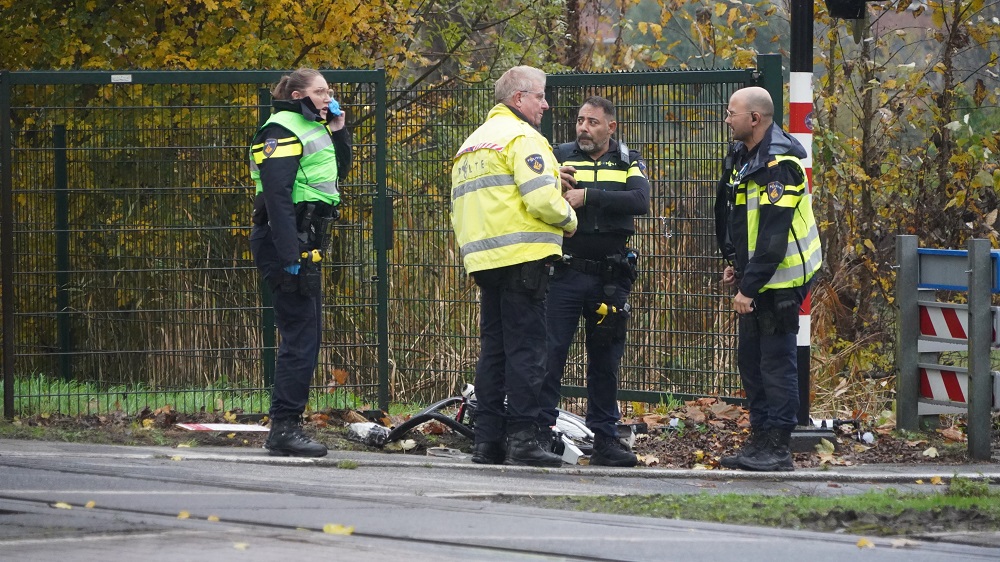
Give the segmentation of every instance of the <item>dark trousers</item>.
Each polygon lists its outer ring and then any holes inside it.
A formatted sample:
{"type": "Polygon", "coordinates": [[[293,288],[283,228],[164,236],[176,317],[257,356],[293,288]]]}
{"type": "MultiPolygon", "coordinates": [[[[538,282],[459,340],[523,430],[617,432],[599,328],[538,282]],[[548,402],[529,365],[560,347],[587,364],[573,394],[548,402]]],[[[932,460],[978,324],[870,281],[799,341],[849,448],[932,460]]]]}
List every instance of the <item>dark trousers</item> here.
{"type": "Polygon", "coordinates": [[[738,365],[743,387],[747,398],[751,426],[760,429],[793,429],[797,425],[800,400],[798,387],[797,346],[798,312],[802,299],[798,298],[797,304],[782,311],[775,310],[773,300],[768,290],[756,299],[757,307],[753,312],[740,317],[738,335],[738,365]]]}
{"type": "Polygon", "coordinates": [[[620,307],[627,301],[633,283],[623,275],[608,284],[614,287],[613,295],[607,295],[600,275],[585,273],[561,266],[550,282],[546,313],[548,358],[545,378],[541,393],[542,412],[539,419],[539,425],[548,426],[554,425],[558,415],[557,408],[561,392],[561,380],[567,360],[568,352],[578,328],[581,315],[585,321],[587,363],[586,382],[588,397],[586,422],[591,431],[613,437],[617,436],[617,423],[620,419],[617,396],[620,363],[625,350],[625,337],[617,338],[604,345],[596,345],[591,337],[600,318],[595,312],[601,302],[620,307]]]}
{"type": "Polygon", "coordinates": [[[313,376],[317,366],[321,340],[321,296],[319,291],[306,295],[301,294],[293,277],[284,272],[278,258],[269,227],[264,225],[254,227],[249,241],[255,264],[272,294],[276,325],[280,339],[276,361],[270,413],[271,419],[280,419],[300,416],[305,409],[313,376]]]}
{"type": "Polygon", "coordinates": [[[472,275],[480,289],[480,338],[481,350],[474,383],[477,401],[475,432],[475,443],[500,442],[509,430],[536,424],[539,412],[538,394],[544,374],[545,354],[545,299],[529,293],[509,288],[509,280],[512,268],[520,266],[513,266],[476,272],[472,275]]]}

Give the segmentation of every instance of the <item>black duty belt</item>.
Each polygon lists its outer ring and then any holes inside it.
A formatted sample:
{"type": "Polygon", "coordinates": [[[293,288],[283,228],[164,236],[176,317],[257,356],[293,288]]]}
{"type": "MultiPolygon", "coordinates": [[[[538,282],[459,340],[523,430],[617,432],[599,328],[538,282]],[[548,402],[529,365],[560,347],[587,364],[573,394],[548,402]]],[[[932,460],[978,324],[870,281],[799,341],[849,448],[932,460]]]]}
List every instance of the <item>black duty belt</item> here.
{"type": "Polygon", "coordinates": [[[566,255],[561,263],[574,270],[587,274],[600,274],[604,268],[605,260],[590,260],[566,255]]]}

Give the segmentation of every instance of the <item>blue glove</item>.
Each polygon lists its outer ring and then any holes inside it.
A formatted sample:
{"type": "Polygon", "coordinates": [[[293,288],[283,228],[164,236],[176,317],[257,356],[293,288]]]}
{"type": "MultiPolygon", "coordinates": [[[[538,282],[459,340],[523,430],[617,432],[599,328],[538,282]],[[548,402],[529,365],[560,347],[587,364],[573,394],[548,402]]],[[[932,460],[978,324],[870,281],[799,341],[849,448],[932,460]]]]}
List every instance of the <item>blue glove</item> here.
{"type": "Polygon", "coordinates": [[[339,102],[335,99],[331,99],[328,106],[328,110],[331,115],[339,117],[343,113],[340,107],[339,102]]]}
{"type": "Polygon", "coordinates": [[[287,272],[293,275],[298,275],[299,273],[300,268],[300,264],[292,264],[294,265],[285,266],[284,269],[287,272]]]}

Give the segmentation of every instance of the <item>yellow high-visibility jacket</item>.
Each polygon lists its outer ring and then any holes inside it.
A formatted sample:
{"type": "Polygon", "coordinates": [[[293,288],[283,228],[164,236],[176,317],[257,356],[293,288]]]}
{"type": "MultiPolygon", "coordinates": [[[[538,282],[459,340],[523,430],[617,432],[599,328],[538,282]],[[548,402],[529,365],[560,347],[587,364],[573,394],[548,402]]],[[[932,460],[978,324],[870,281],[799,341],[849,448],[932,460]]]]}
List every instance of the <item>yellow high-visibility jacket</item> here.
{"type": "Polygon", "coordinates": [[[562,254],[563,231],[575,231],[578,219],[571,206],[562,197],[557,164],[549,142],[534,127],[519,117],[507,105],[499,104],[491,109],[486,120],[465,142],[455,156],[452,174],[452,223],[465,268],[468,273],[534,261],[562,254]]]}

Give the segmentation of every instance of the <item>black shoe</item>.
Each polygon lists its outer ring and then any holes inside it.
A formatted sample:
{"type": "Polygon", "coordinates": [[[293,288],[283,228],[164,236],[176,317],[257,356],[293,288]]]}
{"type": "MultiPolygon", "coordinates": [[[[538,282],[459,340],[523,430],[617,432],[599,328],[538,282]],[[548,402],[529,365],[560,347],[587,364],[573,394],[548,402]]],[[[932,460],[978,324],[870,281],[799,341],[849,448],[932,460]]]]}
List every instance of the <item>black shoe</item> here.
{"type": "Polygon", "coordinates": [[[550,426],[541,426],[537,432],[536,439],[541,449],[547,452],[555,452],[555,438],[557,437],[550,426]]]}
{"type": "Polygon", "coordinates": [[[720,467],[728,469],[740,469],[739,460],[745,457],[755,454],[763,445],[766,439],[767,430],[751,427],[750,433],[748,437],[744,442],[741,448],[737,451],[735,455],[721,457],[719,463],[720,467]]]}
{"type": "Polygon", "coordinates": [[[481,443],[476,443],[473,448],[472,462],[479,464],[503,464],[506,456],[503,446],[500,442],[483,442],[481,443]]]}
{"type": "Polygon", "coordinates": [[[533,425],[508,433],[508,438],[505,465],[523,465],[556,468],[562,465],[561,457],[551,452],[543,450],[539,445],[537,438],[537,428],[533,425]]]}
{"type": "Polygon", "coordinates": [[[616,437],[612,437],[599,433],[595,433],[593,453],[590,458],[590,465],[621,467],[633,467],[637,465],[638,461],[637,457],[616,437]]]}
{"type": "Polygon", "coordinates": [[[789,446],[791,430],[772,429],[767,432],[763,446],[753,454],[742,457],[739,461],[739,468],[754,471],[794,471],[794,466],[789,446]]]}
{"type": "Polygon", "coordinates": [[[271,421],[271,428],[265,446],[271,456],[316,457],[324,457],[328,451],[326,446],[309,438],[303,431],[299,418],[285,418],[271,421]]]}

